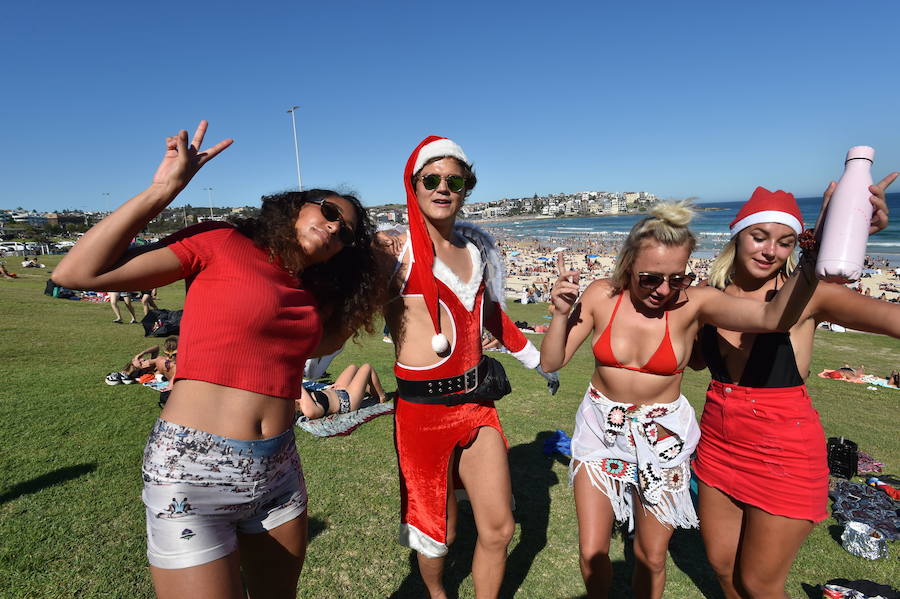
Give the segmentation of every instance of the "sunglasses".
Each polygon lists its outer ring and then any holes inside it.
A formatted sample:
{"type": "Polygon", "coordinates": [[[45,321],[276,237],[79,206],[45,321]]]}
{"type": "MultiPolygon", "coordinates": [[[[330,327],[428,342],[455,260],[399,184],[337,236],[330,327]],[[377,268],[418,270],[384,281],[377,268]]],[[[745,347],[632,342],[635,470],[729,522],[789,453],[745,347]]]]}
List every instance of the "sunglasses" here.
{"type": "Polygon", "coordinates": [[[681,290],[690,286],[696,277],[695,273],[667,275],[663,275],[659,273],[644,272],[637,273],[639,287],[646,289],[656,289],[664,282],[668,282],[670,288],[677,290],[681,290]]]}
{"type": "Polygon", "coordinates": [[[446,180],[448,188],[451,192],[460,193],[465,187],[465,177],[458,175],[450,175],[445,177],[435,174],[430,174],[420,178],[425,189],[430,191],[435,189],[439,186],[442,179],[446,180]]]}
{"type": "Polygon", "coordinates": [[[330,222],[339,222],[338,237],[344,247],[353,247],[356,243],[356,233],[346,223],[337,205],[324,199],[312,200],[308,202],[319,206],[323,217],[330,222]]]}

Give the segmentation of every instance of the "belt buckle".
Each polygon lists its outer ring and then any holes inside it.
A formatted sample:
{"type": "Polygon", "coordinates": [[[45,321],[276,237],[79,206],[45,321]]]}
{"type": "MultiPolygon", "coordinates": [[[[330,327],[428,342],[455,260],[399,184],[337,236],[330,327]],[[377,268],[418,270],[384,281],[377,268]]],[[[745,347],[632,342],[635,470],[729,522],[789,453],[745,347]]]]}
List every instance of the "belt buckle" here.
{"type": "Polygon", "coordinates": [[[464,374],[465,394],[473,391],[477,388],[478,384],[478,365],[469,370],[464,374]]]}

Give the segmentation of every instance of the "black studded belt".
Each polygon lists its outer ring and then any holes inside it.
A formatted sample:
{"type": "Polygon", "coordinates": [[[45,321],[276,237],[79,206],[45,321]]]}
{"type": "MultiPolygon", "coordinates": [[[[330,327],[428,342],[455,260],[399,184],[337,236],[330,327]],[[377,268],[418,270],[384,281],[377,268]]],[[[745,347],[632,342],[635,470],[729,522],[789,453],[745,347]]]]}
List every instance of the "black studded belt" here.
{"type": "Polygon", "coordinates": [[[478,365],[457,376],[442,379],[422,380],[413,381],[397,378],[397,390],[399,398],[414,403],[450,405],[473,402],[478,400],[475,392],[483,380],[487,369],[483,367],[485,360],[484,356],[478,365]]]}

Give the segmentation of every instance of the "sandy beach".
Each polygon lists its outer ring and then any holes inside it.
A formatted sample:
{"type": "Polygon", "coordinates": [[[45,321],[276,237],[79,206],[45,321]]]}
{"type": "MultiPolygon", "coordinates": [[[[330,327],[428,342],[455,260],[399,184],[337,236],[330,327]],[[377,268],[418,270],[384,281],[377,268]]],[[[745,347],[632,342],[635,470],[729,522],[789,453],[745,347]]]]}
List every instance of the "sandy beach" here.
{"type": "MultiPolygon", "coordinates": [[[[562,253],[567,267],[582,272],[581,284],[582,290],[593,280],[606,278],[611,275],[621,240],[612,236],[607,240],[594,238],[565,238],[497,239],[497,244],[505,258],[507,276],[506,283],[507,298],[511,301],[520,301],[528,288],[533,290],[532,296],[537,302],[549,301],[549,292],[558,275],[557,258],[562,253]]],[[[887,269],[878,267],[869,270],[859,282],[849,285],[864,294],[868,288],[868,295],[887,300],[900,301],[900,279],[896,276],[894,267],[887,269]]],[[[697,281],[706,279],[711,258],[691,258],[690,267],[697,275],[697,281]]],[[[873,257],[878,264],[879,258],[873,257]]]]}

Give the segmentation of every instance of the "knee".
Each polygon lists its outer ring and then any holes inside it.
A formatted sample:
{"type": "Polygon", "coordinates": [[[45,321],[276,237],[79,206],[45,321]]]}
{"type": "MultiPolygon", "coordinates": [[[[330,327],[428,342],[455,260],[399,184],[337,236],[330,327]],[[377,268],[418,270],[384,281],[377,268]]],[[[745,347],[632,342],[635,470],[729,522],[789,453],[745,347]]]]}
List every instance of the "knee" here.
{"type": "Polygon", "coordinates": [[[510,518],[487,528],[487,530],[479,530],[478,535],[478,539],[480,544],[489,549],[505,549],[511,541],[514,533],[515,527],[514,521],[510,518]]]}
{"type": "Polygon", "coordinates": [[[721,555],[711,552],[707,552],[707,558],[709,563],[715,573],[720,580],[731,581],[734,574],[735,562],[734,555],[721,554],[721,555]]]}
{"type": "Polygon", "coordinates": [[[652,548],[642,547],[637,541],[634,545],[634,551],[635,559],[648,571],[652,574],[659,574],[665,572],[666,564],[667,548],[652,548]]]}
{"type": "Polygon", "coordinates": [[[605,543],[580,543],[579,548],[579,560],[582,571],[594,571],[604,567],[610,563],[609,552],[609,541],[605,543]]]}
{"type": "Polygon", "coordinates": [[[738,574],[739,581],[739,586],[748,599],[760,599],[768,597],[782,597],[784,592],[784,581],[758,575],[751,572],[742,572],[738,574]]]}

